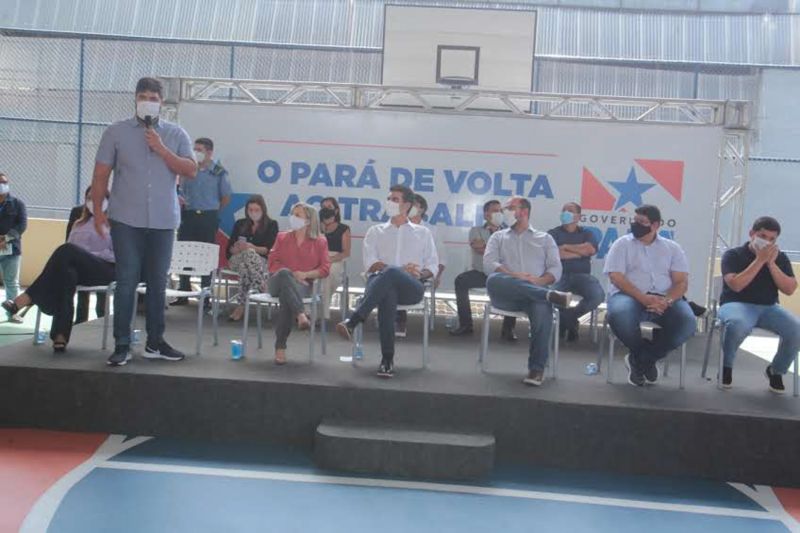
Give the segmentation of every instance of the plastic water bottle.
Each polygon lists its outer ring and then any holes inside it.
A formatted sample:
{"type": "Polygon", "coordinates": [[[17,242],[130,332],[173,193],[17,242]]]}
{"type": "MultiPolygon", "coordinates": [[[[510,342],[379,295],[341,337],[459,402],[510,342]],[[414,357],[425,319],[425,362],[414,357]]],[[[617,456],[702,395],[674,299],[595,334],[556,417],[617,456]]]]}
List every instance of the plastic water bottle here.
{"type": "Polygon", "coordinates": [[[352,352],[352,356],[354,360],[359,361],[363,360],[364,357],[363,350],[360,344],[355,344],[353,347],[352,352]]]}
{"type": "Polygon", "coordinates": [[[141,334],[141,330],[137,329],[136,329],[132,331],[131,342],[131,344],[136,345],[140,343],[141,334]]]}
{"type": "Polygon", "coordinates": [[[39,330],[36,334],[36,342],[37,344],[41,344],[45,342],[46,334],[46,332],[39,330]]]}
{"type": "Polygon", "coordinates": [[[585,372],[585,374],[590,376],[598,374],[599,370],[597,364],[593,362],[591,362],[586,365],[585,372]]]}
{"type": "Polygon", "coordinates": [[[230,342],[231,352],[231,356],[233,360],[239,360],[243,357],[242,344],[242,340],[231,340],[230,342]]]}

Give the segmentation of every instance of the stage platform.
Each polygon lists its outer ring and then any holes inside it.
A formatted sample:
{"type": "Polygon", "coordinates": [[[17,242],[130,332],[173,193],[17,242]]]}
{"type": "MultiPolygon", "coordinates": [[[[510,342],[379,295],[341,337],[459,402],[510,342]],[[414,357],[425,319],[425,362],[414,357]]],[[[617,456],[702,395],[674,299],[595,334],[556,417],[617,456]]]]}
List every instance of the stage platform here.
{"type": "MultiPolygon", "coordinates": [[[[177,363],[147,361],[137,356],[125,368],[106,367],[107,352],[100,351],[101,321],[76,326],[67,354],[54,355],[49,343],[33,347],[29,339],[0,348],[0,425],[243,442],[276,442],[307,450],[312,449],[315,430],[322,419],[405,425],[494,434],[497,458],[547,467],[689,477],[799,487],[800,400],[791,395],[791,377],[786,377],[787,394],[780,396],[768,392],[763,360],[742,351],[737,360],[733,390],[723,391],[699,376],[705,337],[698,336],[689,343],[685,390],[678,390],[678,356],[674,354],[669,377],[660,379],[657,385],[638,388],[628,385],[620,351],[615,370],[616,383],[607,385],[605,375],[585,376],[585,364],[595,359],[596,350],[585,329],[579,342],[562,344],[558,380],[548,379],[541,388],[526,387],[521,381],[526,370],[525,322],[516,326],[521,340],[513,345],[499,341],[499,321],[493,321],[487,373],[481,373],[476,361],[479,337],[451,338],[440,320],[430,342],[430,367],[421,369],[421,317],[410,316],[408,338],[398,340],[395,379],[381,380],[374,376],[378,361],[378,337],[370,322],[365,333],[365,358],[356,369],[338,358],[351,352],[350,344],[329,333],[326,357],[318,352],[313,364],[308,364],[308,332],[292,332],[286,366],[272,364],[274,335],[270,323],[265,325],[265,349],[256,351],[255,328],[251,327],[249,358],[235,362],[230,359],[229,340],[241,338],[241,324],[220,320],[220,346],[213,347],[209,318],[201,354],[177,363]]],[[[188,352],[195,346],[195,306],[169,309],[167,341],[188,352]]]]}

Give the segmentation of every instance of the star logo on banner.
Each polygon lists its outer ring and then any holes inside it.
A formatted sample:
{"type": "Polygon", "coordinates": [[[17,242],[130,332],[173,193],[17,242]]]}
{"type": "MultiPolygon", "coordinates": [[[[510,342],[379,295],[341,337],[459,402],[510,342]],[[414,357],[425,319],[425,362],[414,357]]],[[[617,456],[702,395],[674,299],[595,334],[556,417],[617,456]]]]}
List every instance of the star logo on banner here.
{"type": "Polygon", "coordinates": [[[625,182],[607,182],[620,193],[619,197],[614,208],[616,210],[624,206],[628,203],[632,203],[635,206],[640,206],[644,203],[642,199],[642,194],[654,186],[656,184],[639,183],[637,179],[634,167],[632,167],[625,182]]]}
{"type": "Polygon", "coordinates": [[[237,213],[244,208],[251,195],[244,193],[235,193],[231,195],[231,199],[229,203],[220,213],[220,230],[228,236],[230,236],[237,217],[237,213]]]}

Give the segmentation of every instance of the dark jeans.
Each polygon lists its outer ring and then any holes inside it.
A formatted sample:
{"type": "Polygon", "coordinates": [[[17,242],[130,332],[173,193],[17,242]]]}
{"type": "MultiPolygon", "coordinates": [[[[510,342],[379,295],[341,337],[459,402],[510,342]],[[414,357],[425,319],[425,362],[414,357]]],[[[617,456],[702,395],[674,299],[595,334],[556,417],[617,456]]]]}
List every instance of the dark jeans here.
{"type": "Polygon", "coordinates": [[[696,331],[696,320],[686,300],[681,299],[674,302],[662,316],[646,311],[645,307],[629,295],[619,292],[611,296],[608,302],[608,322],[615,336],[630,350],[632,359],[643,368],[651,366],[687,341],[696,331]],[[662,327],[654,335],[653,341],[642,338],[640,325],[640,321],[651,321],[662,327]]]}
{"type": "MultiPolygon", "coordinates": [[[[477,270],[469,270],[458,275],[454,280],[459,326],[473,328],[473,322],[469,297],[469,290],[476,288],[485,288],[487,277],[484,272],[477,270]]],[[[503,322],[503,331],[509,331],[514,329],[516,322],[516,317],[504,317],[503,322]]]]}
{"type": "Polygon", "coordinates": [[[268,289],[271,296],[279,298],[280,304],[275,326],[275,333],[276,337],[275,344],[275,349],[285,349],[288,337],[297,315],[304,310],[303,298],[309,297],[311,293],[311,286],[302,284],[297,280],[289,269],[282,269],[268,277],[268,289]]]}
{"type": "Polygon", "coordinates": [[[530,324],[529,339],[530,337],[529,351],[528,370],[544,371],[549,356],[550,340],[553,324],[553,307],[547,300],[548,288],[537,286],[504,273],[495,272],[487,278],[487,289],[492,305],[501,309],[511,311],[524,312],[528,315],[530,324]]]}
{"type": "Polygon", "coordinates": [[[31,300],[46,314],[53,316],[50,336],[53,340],[58,335],[63,335],[68,343],[71,333],[74,310],[73,301],[77,285],[107,285],[114,280],[115,270],[114,265],[95,256],[74,244],[67,243],[58,247],[50,257],[42,272],[26,291],[31,300]]]}
{"type": "Polygon", "coordinates": [[[117,346],[130,346],[131,326],[134,300],[138,283],[141,279],[148,285],[145,301],[147,337],[149,344],[154,345],[162,341],[165,328],[164,317],[165,294],[167,274],[171,260],[174,238],[174,231],[169,229],[136,228],[116,221],[111,221],[111,233],[116,261],[116,285],[114,305],[114,337],[117,346]]]}
{"type": "Polygon", "coordinates": [[[561,327],[571,329],[577,327],[579,317],[591,312],[603,302],[605,298],[605,294],[599,281],[593,276],[587,273],[564,273],[560,279],[552,288],[555,290],[573,293],[582,297],[581,301],[576,307],[567,309],[561,309],[560,320],[561,327]]]}
{"type": "Polygon", "coordinates": [[[394,356],[395,330],[395,320],[398,305],[411,305],[419,303],[424,295],[424,284],[399,267],[388,267],[379,273],[371,275],[367,281],[363,299],[350,318],[350,322],[353,326],[365,321],[373,309],[378,308],[378,317],[382,358],[391,361],[394,356]]]}
{"type": "MultiPolygon", "coordinates": [[[[216,243],[216,236],[219,225],[218,210],[198,211],[185,209],[181,211],[181,222],[178,232],[177,240],[182,241],[190,241],[212,243],[216,243]]],[[[179,286],[179,290],[186,291],[190,290],[190,276],[180,276],[179,286]]],[[[201,279],[201,287],[208,287],[211,282],[210,276],[203,276],[201,279]]]]}

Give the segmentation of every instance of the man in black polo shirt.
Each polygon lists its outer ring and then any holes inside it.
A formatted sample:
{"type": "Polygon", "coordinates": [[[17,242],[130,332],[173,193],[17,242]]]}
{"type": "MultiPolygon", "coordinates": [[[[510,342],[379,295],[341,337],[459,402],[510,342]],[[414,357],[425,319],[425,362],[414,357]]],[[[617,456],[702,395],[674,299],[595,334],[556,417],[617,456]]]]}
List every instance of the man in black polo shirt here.
{"type": "Polygon", "coordinates": [[[561,278],[552,289],[572,293],[583,297],[576,307],[562,309],[560,317],[560,335],[570,341],[578,340],[578,318],[594,310],[606,297],[598,280],[591,275],[591,258],[597,251],[597,240],[594,234],[579,225],[581,206],[573,201],[563,205],[560,217],[561,225],[550,230],[549,233],[558,245],[563,271],[561,278]]]}
{"type": "Polygon", "coordinates": [[[778,350],[772,362],[766,369],[770,390],[777,393],[784,393],[782,378],[797,355],[800,344],[800,320],[778,304],[778,291],[788,295],[793,294],[797,287],[791,263],[786,255],[780,251],[776,243],[781,230],[778,221],[771,217],[759,217],[754,223],[749,233],[750,240],[742,246],[728,250],[723,256],[721,267],[724,282],[720,302],[719,316],[724,326],[723,343],[724,360],[722,383],[728,389],[732,383],[732,368],[737,349],[755,326],[771,331],[781,337],[778,350]]]}

